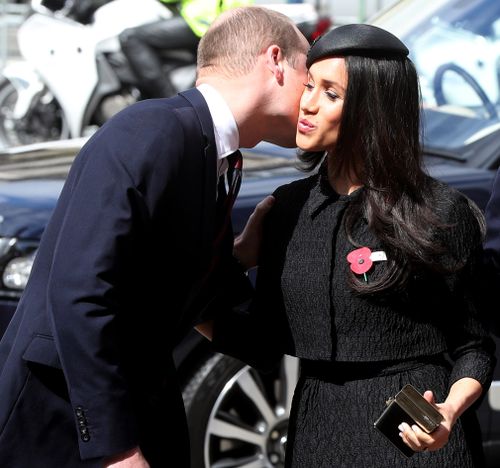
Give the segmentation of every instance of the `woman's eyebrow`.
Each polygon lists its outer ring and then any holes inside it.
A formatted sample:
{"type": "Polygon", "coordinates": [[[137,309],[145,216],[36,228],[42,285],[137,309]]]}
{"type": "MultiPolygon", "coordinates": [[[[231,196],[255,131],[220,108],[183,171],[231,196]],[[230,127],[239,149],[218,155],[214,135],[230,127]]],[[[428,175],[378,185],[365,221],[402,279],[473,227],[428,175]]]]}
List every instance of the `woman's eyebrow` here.
{"type": "Polygon", "coordinates": [[[320,79],[321,83],[326,87],[332,87],[340,88],[345,94],[345,90],[343,86],[339,83],[334,80],[322,79],[324,78],[320,79]]]}

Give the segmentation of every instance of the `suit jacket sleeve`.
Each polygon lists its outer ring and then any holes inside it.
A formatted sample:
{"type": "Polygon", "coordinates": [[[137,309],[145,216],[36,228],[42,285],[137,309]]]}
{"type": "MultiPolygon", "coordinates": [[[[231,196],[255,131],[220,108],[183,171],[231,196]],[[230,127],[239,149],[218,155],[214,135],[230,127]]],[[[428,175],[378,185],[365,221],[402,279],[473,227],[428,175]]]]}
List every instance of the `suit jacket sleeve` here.
{"type": "Polygon", "coordinates": [[[120,291],[122,276],[135,252],[144,252],[145,245],[139,245],[142,230],[148,229],[167,188],[173,183],[183,150],[182,128],[172,115],[158,123],[147,117],[125,112],[110,125],[104,126],[81,151],[74,163],[56,208],[56,214],[62,220],[54,251],[47,291],[47,302],[56,344],[69,390],[69,396],[76,415],[75,422],[83,416],[88,427],[88,441],[79,436],[80,452],[82,459],[108,456],[127,450],[138,444],[136,415],[131,404],[128,383],[121,355],[124,345],[133,347],[134,343],[122,343],[117,322],[126,305],[120,291]]]}

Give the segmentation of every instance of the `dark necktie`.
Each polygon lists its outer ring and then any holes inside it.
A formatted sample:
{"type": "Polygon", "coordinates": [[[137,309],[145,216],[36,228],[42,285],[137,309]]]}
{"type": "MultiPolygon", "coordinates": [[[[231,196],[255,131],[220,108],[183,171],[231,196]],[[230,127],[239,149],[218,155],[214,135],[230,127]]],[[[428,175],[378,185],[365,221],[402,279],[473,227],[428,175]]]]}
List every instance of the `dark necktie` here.
{"type": "Polygon", "coordinates": [[[211,261],[201,283],[202,287],[206,286],[211,276],[219,266],[221,258],[225,255],[232,256],[233,242],[231,220],[231,212],[240,188],[242,175],[242,153],[238,150],[227,157],[228,167],[226,174],[219,177],[216,213],[215,234],[212,249],[211,261]],[[226,188],[226,183],[225,178],[227,178],[227,191],[226,188]]]}
{"type": "Polygon", "coordinates": [[[228,163],[228,169],[227,173],[229,190],[228,193],[228,197],[230,198],[230,202],[231,209],[238,194],[241,185],[242,171],[243,160],[241,152],[238,150],[233,153],[227,157],[228,163]]]}
{"type": "Polygon", "coordinates": [[[230,224],[232,208],[237,197],[241,184],[243,159],[241,152],[238,150],[227,157],[228,166],[227,173],[227,195],[225,192],[224,176],[221,176],[219,183],[218,196],[219,211],[218,218],[217,233],[214,242],[214,249],[216,253],[219,249],[220,245],[228,230],[230,224]]]}

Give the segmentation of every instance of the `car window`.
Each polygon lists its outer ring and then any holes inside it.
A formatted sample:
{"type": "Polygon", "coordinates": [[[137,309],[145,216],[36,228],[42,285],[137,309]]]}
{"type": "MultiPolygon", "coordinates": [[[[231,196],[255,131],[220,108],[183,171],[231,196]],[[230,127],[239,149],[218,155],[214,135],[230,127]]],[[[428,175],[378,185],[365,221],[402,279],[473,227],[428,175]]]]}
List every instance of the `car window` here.
{"type": "Polygon", "coordinates": [[[500,0],[416,0],[403,2],[397,7],[372,19],[372,23],[391,31],[403,40],[410,50],[410,56],[419,73],[423,104],[424,143],[428,150],[436,149],[447,150],[459,159],[466,159],[467,147],[484,138],[500,133],[500,0]]]}

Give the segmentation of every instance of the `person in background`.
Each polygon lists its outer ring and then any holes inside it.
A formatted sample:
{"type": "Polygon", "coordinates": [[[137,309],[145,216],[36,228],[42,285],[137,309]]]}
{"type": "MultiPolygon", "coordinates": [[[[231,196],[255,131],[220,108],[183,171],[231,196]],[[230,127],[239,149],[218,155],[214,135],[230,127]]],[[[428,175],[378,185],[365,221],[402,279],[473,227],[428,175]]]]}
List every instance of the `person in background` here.
{"type": "Polygon", "coordinates": [[[480,257],[485,221],[478,207],[464,195],[428,175],[423,168],[420,140],[420,98],[418,77],[405,45],[391,33],[370,25],[359,24],[336,27],[313,44],[307,57],[308,77],[301,100],[296,139],[303,166],[314,174],[276,189],[274,204],[265,219],[255,295],[249,309],[222,301],[214,320],[199,324],[198,330],[213,341],[214,348],[264,370],[276,365],[285,353],[300,358],[300,376],[292,403],[285,462],[288,468],[321,467],[484,467],[480,428],[474,410],[489,389],[495,364],[494,343],[483,322],[474,279],[481,268],[480,257]],[[407,459],[373,426],[389,400],[406,384],[412,384],[445,417],[437,429],[429,434],[400,420],[394,424],[394,434],[416,453],[407,459]]]}
{"type": "Polygon", "coordinates": [[[309,43],[287,16],[265,8],[247,7],[228,10],[214,22],[199,45],[197,86],[175,97],[141,101],[116,114],[92,136],[75,159],[52,216],[44,232],[27,285],[14,316],[0,343],[0,467],[190,468],[189,443],[185,412],[172,352],[197,320],[199,310],[190,298],[204,292],[221,264],[233,265],[232,281],[221,286],[234,293],[245,288],[247,279],[232,258],[232,236],[229,217],[241,168],[238,147],[251,147],[264,140],[293,148],[299,100],[306,75],[305,61],[309,43]],[[226,177],[233,179],[227,195],[223,185],[226,177]]]}
{"type": "Polygon", "coordinates": [[[138,80],[139,89],[145,98],[169,97],[177,93],[168,75],[163,72],[160,55],[162,50],[186,50],[195,52],[199,41],[210,25],[220,13],[236,6],[251,5],[254,0],[159,0],[171,9],[173,16],[168,18],[124,30],[119,36],[121,48],[138,80]]]}
{"type": "MultiPolygon", "coordinates": [[[[97,9],[106,4],[114,0],[73,0],[70,5],[69,9],[68,16],[83,24],[90,24],[93,20],[93,16],[97,9]]],[[[69,1],[67,0],[61,3],[69,3],[69,1]]]]}

